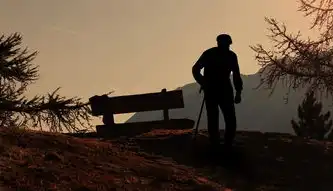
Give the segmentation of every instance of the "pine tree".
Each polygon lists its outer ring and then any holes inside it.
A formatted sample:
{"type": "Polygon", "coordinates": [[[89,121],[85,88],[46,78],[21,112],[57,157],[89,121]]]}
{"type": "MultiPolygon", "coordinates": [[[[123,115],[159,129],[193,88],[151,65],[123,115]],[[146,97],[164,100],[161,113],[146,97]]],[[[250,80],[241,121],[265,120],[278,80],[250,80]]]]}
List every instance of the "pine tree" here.
{"type": "Polygon", "coordinates": [[[38,52],[29,53],[27,48],[23,49],[19,46],[22,44],[22,35],[15,33],[7,37],[0,35],[0,128],[14,128],[18,127],[31,128],[39,127],[43,131],[43,127],[50,131],[57,132],[62,132],[64,127],[69,132],[76,132],[84,129],[91,129],[91,119],[89,103],[83,103],[79,97],[67,98],[58,94],[59,87],[54,91],[44,96],[39,95],[29,99],[24,96],[28,86],[38,80],[38,66],[34,65],[33,61],[38,52]]]}
{"type": "MultiPolygon", "coordinates": [[[[303,101],[298,108],[298,115],[299,119],[297,123],[293,118],[291,121],[292,126],[297,136],[299,136],[307,138],[311,138],[319,140],[323,140],[328,133],[333,134],[330,132],[332,125],[332,120],[330,120],[330,113],[329,111],[322,115],[322,103],[316,100],[315,95],[313,91],[308,91],[303,101]]],[[[333,135],[329,135],[330,138],[333,135]]]]}

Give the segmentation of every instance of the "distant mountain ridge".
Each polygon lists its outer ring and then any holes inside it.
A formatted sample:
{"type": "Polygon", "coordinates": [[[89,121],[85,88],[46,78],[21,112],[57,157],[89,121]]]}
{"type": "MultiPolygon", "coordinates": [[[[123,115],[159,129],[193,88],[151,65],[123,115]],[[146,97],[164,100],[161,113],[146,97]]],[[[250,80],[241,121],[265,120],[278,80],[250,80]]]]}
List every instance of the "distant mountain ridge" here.
{"type": "MultiPolygon", "coordinates": [[[[258,85],[260,81],[260,77],[258,73],[250,75],[242,75],[244,86],[242,97],[242,102],[236,106],[238,130],[258,131],[265,132],[270,132],[289,133],[294,134],[290,121],[293,117],[297,118],[297,107],[303,100],[306,90],[304,88],[297,91],[291,91],[288,96],[288,103],[285,105],[285,98],[288,89],[281,84],[278,84],[273,94],[269,97],[270,90],[259,89],[255,89],[258,85]]],[[[187,118],[197,120],[203,95],[198,93],[199,89],[199,85],[196,83],[192,83],[176,89],[182,89],[184,98],[185,108],[170,110],[170,118],[187,118]]],[[[134,122],[141,121],[162,119],[162,111],[155,111],[151,112],[143,112],[134,114],[127,122],[134,122]]],[[[324,111],[331,110],[332,98],[321,98],[324,107],[324,111]]],[[[200,130],[206,128],[207,121],[206,116],[206,111],[205,108],[199,125],[200,130]]],[[[220,117],[220,128],[224,129],[224,122],[221,114],[220,117]]]]}

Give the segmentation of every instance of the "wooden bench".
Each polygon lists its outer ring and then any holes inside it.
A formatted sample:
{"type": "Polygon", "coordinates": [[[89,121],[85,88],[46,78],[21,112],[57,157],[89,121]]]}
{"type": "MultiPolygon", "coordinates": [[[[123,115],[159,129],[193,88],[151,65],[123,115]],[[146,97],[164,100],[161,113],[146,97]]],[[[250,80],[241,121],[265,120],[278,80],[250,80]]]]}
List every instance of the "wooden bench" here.
{"type": "Polygon", "coordinates": [[[89,99],[93,117],[94,116],[99,116],[103,115],[103,121],[104,125],[97,125],[96,128],[97,134],[104,136],[129,136],[151,131],[153,129],[192,129],[195,121],[188,119],[170,119],[169,114],[169,109],[184,108],[184,104],[182,90],[167,91],[164,88],[161,92],[143,94],[109,97],[106,95],[98,96],[94,96],[89,99]],[[164,119],[144,122],[126,123],[120,123],[116,124],[114,120],[114,115],[119,114],[148,111],[155,111],[158,110],[163,110],[163,115],[164,119]]]}

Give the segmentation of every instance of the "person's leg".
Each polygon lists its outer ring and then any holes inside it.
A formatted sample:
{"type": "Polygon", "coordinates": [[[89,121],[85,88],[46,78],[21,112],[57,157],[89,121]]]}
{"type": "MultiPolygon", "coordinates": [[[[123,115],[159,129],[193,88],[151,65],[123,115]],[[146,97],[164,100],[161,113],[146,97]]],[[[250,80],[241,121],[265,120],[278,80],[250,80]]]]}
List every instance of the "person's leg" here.
{"type": "Polygon", "coordinates": [[[218,102],[213,98],[208,97],[210,96],[206,96],[205,103],[206,104],[207,118],[208,124],[207,122],[208,128],[209,138],[212,145],[212,146],[216,146],[218,145],[220,141],[219,122],[219,113],[218,102]]]}
{"type": "Polygon", "coordinates": [[[233,100],[227,100],[229,101],[224,100],[219,104],[223,114],[225,123],[225,129],[224,140],[225,146],[230,147],[232,146],[236,133],[236,128],[237,124],[236,121],[236,117],[235,108],[233,100]]]}

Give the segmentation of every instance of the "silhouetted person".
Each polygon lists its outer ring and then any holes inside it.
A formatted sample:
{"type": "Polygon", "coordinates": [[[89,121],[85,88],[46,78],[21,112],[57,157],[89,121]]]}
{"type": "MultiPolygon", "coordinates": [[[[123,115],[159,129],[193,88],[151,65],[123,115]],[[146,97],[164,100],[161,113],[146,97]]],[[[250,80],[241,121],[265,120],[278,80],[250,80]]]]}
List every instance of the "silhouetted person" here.
{"type": "Polygon", "coordinates": [[[204,51],[203,53],[193,67],[192,72],[195,79],[201,86],[204,92],[204,96],[206,105],[208,124],[208,129],[210,141],[213,147],[218,146],[220,141],[219,120],[219,106],[222,111],[225,122],[225,128],[224,143],[227,148],[231,148],[236,132],[236,116],[234,103],[239,104],[241,101],[241,92],[243,88],[243,84],[240,73],[237,56],[234,52],[229,49],[230,45],[232,44],[232,40],[230,36],[226,34],[222,34],[217,37],[217,46],[204,51]],[[231,71],[233,74],[233,80],[236,92],[235,99],[234,98],[234,93],[230,78],[231,71]],[[200,73],[204,67],[204,76],[200,73]]]}

